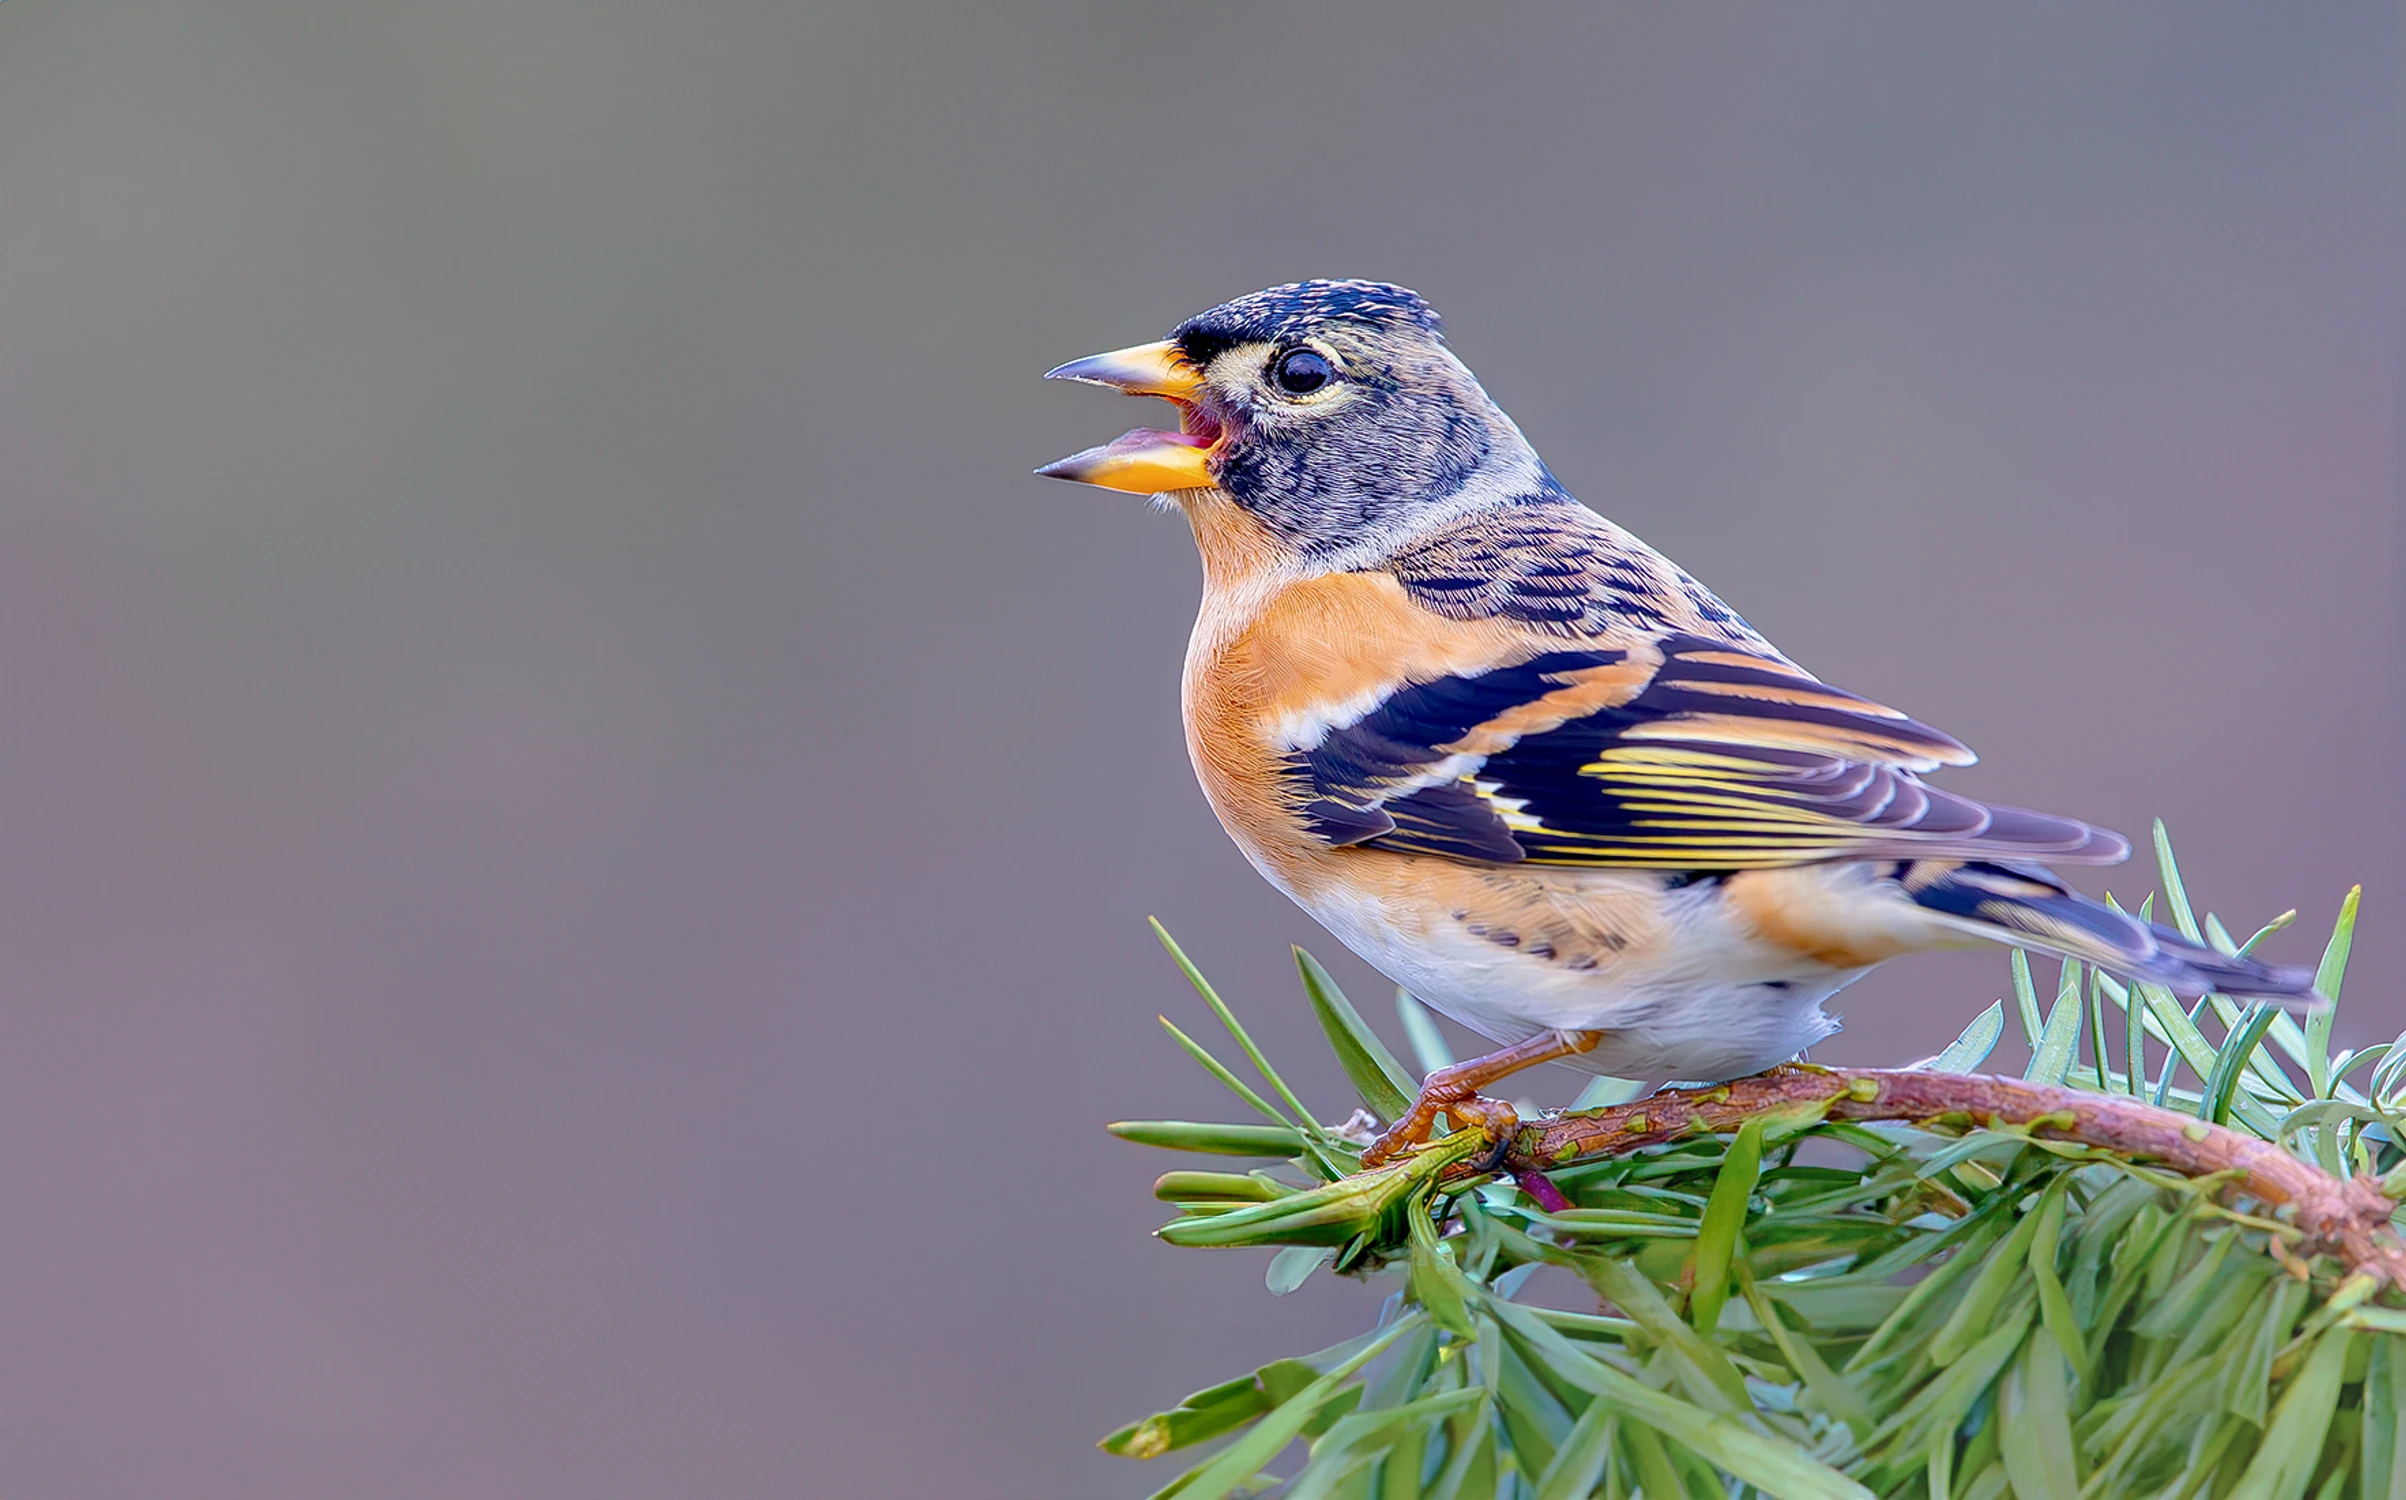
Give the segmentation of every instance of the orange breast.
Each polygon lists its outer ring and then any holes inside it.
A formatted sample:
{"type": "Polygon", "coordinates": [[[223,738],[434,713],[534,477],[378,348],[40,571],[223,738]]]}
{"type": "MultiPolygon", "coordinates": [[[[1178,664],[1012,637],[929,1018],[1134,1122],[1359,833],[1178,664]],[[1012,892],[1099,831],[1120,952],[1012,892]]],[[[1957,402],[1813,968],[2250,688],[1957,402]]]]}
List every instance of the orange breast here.
{"type": "Polygon", "coordinates": [[[1347,573],[1276,582],[1267,578],[1208,581],[1187,663],[1184,702],[1190,752],[1208,797],[1233,837],[1291,884],[1311,881],[1316,862],[1334,853],[1305,830],[1284,767],[1287,747],[1319,725],[1356,719],[1401,682],[1479,670],[1524,652],[1521,630],[1505,622],[1453,622],[1413,605],[1398,581],[1384,573],[1347,573]]]}

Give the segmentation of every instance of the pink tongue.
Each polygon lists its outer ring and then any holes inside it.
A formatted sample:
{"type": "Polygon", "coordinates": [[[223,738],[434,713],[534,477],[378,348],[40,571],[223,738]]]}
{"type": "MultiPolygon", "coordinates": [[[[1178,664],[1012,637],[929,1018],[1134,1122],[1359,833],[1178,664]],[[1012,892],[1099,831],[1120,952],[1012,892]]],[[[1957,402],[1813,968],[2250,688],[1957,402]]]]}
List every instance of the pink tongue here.
{"type": "Polygon", "coordinates": [[[1107,445],[1105,451],[1113,456],[1117,456],[1167,443],[1197,448],[1209,447],[1209,440],[1199,436],[1142,428],[1137,428],[1127,432],[1107,445]]]}

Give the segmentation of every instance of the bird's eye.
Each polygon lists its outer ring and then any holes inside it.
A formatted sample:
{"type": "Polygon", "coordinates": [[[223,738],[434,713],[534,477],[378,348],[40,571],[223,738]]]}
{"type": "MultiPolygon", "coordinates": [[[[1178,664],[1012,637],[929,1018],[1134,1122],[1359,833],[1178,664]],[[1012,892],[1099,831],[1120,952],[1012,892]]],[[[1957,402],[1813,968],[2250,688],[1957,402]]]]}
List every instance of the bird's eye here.
{"type": "Polygon", "coordinates": [[[1273,372],[1273,378],[1280,389],[1291,395],[1304,395],[1319,389],[1335,377],[1333,369],[1325,356],[1308,349],[1297,349],[1287,353],[1278,360],[1273,372]]]}

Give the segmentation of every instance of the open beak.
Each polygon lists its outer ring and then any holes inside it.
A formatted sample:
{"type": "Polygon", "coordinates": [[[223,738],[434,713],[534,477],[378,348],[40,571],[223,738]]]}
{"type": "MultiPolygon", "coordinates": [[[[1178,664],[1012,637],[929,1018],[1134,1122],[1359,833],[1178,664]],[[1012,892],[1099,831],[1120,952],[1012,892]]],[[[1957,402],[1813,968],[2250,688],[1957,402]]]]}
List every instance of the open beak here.
{"type": "Polygon", "coordinates": [[[1201,376],[1174,342],[1162,341],[1080,359],[1048,371],[1047,379],[1064,379],[1111,387],[1127,394],[1157,396],[1170,400],[1181,412],[1181,431],[1171,432],[1138,428],[1106,445],[1092,448],[1037,469],[1036,474],[1137,494],[1149,494],[1210,486],[1216,483],[1205,462],[1223,436],[1221,427],[1194,400],[1201,390],[1201,376]]]}

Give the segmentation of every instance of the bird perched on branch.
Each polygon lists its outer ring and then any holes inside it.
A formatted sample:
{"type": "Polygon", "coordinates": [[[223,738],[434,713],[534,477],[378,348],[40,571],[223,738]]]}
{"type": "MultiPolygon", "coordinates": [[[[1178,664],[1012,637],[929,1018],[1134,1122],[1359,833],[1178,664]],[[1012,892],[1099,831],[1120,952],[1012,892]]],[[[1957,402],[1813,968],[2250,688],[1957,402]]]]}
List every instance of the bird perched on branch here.
{"type": "Polygon", "coordinates": [[[1036,472],[1165,499],[1187,517],[1203,558],[1204,594],[1186,660],[1183,697],[1188,748],[1211,807],[1254,866],[1377,969],[1503,1049],[1430,1075],[1415,1106],[1364,1157],[1370,1165],[1427,1136],[1439,1112],[1500,1131],[1512,1114],[1476,1090],[1516,1069],[1552,1059],[1623,1076],[1723,1080],[1769,1068],[1837,1029],[1823,1002],[1878,963],[1901,954],[1995,942],[2042,949],[2182,992],[2305,996],[2308,973],[2218,954],[2072,891],[2043,864],[2119,862],[2127,841],[2074,819],[1978,802],[1926,784],[1924,774],[1975,759],[1959,741],[1890,707],[1822,683],[1667,558],[1571,497],[1447,345],[1438,315],[1416,292],[1375,282],[1306,281],[1249,294],[1186,320],[1165,340],[1079,360],[1049,374],[1172,402],[1178,431],[1137,430],[1036,472]]]}

